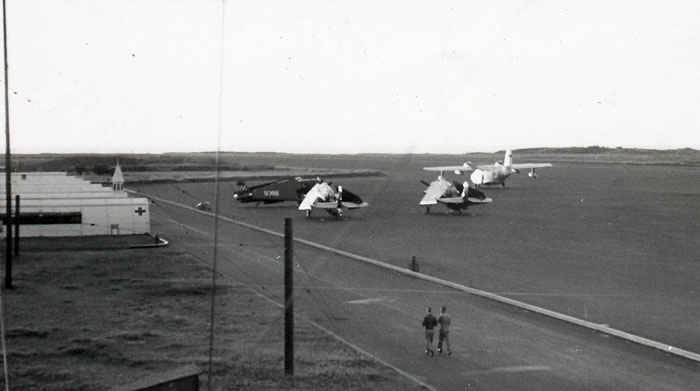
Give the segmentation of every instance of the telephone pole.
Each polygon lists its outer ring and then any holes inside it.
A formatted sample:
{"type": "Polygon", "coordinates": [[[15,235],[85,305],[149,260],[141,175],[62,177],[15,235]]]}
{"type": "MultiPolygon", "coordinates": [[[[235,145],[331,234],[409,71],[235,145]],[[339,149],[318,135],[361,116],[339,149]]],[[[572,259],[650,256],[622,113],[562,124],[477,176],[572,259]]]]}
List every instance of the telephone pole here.
{"type": "Polygon", "coordinates": [[[4,85],[5,107],[5,139],[6,143],[5,156],[5,164],[6,184],[5,188],[6,196],[6,206],[5,221],[6,235],[5,280],[4,289],[12,289],[12,247],[13,243],[12,236],[12,210],[11,206],[12,202],[11,179],[11,163],[9,113],[9,99],[8,58],[6,4],[6,0],[2,0],[3,10],[3,39],[4,61],[4,85]]]}
{"type": "Polygon", "coordinates": [[[284,223],[284,242],[285,246],[284,273],[285,313],[285,329],[284,333],[285,337],[285,360],[285,374],[289,376],[294,376],[294,322],[293,299],[293,275],[294,271],[293,252],[293,241],[292,218],[285,218],[284,223]]]}

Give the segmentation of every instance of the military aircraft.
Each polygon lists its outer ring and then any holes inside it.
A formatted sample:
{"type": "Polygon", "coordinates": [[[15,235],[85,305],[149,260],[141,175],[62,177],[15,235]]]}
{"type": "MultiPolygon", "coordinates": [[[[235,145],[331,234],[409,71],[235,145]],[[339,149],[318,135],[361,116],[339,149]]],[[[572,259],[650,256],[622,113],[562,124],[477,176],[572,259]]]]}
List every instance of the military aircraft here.
{"type": "Polygon", "coordinates": [[[314,185],[318,181],[315,179],[304,179],[300,177],[282,179],[264,183],[248,187],[244,182],[239,182],[240,189],[233,194],[233,199],[239,202],[246,203],[255,202],[257,207],[260,203],[267,204],[289,201],[296,201],[298,205],[303,200],[304,196],[314,185]]]}
{"type": "Polygon", "coordinates": [[[471,205],[475,205],[491,203],[492,199],[488,197],[482,192],[475,188],[469,186],[468,181],[461,184],[458,182],[451,182],[445,179],[440,175],[436,180],[430,183],[425,181],[421,181],[428,188],[423,192],[425,193],[419,204],[426,207],[425,213],[430,214],[430,205],[443,204],[449,209],[461,214],[463,209],[467,208],[471,205]]]}
{"type": "Polygon", "coordinates": [[[354,209],[367,207],[368,203],[363,201],[359,196],[349,191],[344,189],[340,186],[333,187],[330,183],[321,181],[316,184],[308,191],[299,205],[298,209],[306,212],[306,218],[310,217],[312,209],[322,209],[334,216],[339,218],[343,216],[343,209],[354,209]]]}
{"type": "Polygon", "coordinates": [[[524,163],[514,164],[512,161],[512,150],[506,150],[503,162],[497,162],[492,165],[481,165],[474,168],[469,161],[460,166],[423,167],[426,171],[453,171],[458,175],[467,171],[473,171],[470,178],[474,186],[499,184],[505,188],[505,180],[514,173],[518,173],[523,169],[529,169],[528,177],[535,179],[537,175],[535,170],[539,168],[551,167],[551,163],[524,163]]]}

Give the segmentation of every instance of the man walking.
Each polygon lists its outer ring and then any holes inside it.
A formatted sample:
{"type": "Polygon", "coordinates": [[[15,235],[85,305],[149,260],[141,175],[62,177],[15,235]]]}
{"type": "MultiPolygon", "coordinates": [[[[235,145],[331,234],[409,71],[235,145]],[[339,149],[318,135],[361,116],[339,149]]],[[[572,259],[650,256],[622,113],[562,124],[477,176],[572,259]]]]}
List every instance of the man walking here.
{"type": "Polygon", "coordinates": [[[425,333],[426,345],[425,354],[430,356],[434,356],[433,344],[434,336],[434,328],[437,326],[438,322],[437,320],[431,312],[431,307],[427,307],[427,313],[424,318],[422,324],[425,329],[425,333]]]}
{"type": "Polygon", "coordinates": [[[449,337],[449,330],[451,322],[451,318],[447,313],[445,305],[441,309],[441,313],[437,320],[437,322],[440,326],[439,332],[438,351],[441,354],[443,350],[443,346],[446,347],[447,352],[448,356],[452,354],[449,337]]]}

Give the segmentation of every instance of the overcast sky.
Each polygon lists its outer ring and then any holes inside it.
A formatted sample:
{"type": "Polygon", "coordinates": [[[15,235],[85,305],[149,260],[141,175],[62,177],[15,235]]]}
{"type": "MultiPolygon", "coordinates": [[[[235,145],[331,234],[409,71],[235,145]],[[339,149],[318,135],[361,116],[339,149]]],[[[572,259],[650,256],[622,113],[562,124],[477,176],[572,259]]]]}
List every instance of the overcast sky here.
{"type": "MultiPolygon", "coordinates": [[[[700,1],[438,1],[316,1],[225,1],[222,150],[306,152],[446,152],[489,151],[511,147],[606,145],[670,148],[700,146],[700,1]]],[[[7,0],[8,8],[12,147],[15,152],[151,152],[215,150],[217,146],[217,106],[221,36],[221,0],[7,0]]]]}

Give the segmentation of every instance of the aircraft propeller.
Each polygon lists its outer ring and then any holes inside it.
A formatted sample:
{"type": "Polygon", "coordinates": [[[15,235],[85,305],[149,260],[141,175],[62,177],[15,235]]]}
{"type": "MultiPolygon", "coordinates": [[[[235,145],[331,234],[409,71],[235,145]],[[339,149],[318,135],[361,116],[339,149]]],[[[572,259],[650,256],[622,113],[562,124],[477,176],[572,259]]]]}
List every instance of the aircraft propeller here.
{"type": "Polygon", "coordinates": [[[338,186],[337,189],[338,190],[337,195],[337,207],[338,209],[342,208],[342,186],[338,186]]]}

